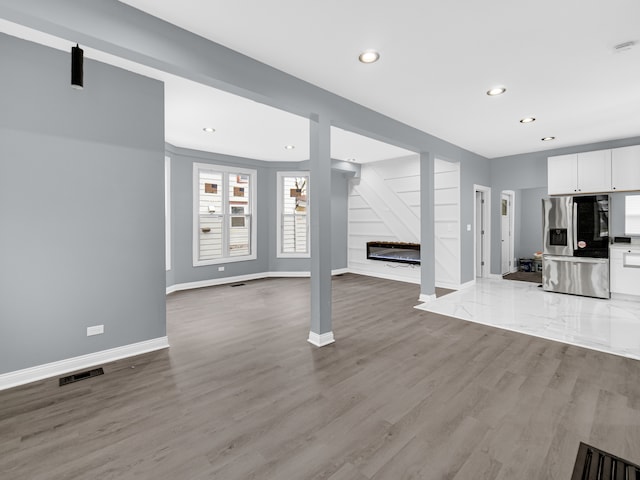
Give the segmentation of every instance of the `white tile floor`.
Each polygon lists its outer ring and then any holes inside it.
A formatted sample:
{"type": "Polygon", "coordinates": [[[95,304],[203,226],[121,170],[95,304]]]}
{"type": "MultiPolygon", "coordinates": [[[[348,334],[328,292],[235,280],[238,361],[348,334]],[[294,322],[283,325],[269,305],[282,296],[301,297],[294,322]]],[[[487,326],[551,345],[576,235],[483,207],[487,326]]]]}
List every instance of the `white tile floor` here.
{"type": "Polygon", "coordinates": [[[470,321],[619,355],[640,360],[640,301],[614,299],[604,300],[543,291],[536,283],[495,279],[477,279],[475,285],[417,306],[416,308],[470,321]]]}

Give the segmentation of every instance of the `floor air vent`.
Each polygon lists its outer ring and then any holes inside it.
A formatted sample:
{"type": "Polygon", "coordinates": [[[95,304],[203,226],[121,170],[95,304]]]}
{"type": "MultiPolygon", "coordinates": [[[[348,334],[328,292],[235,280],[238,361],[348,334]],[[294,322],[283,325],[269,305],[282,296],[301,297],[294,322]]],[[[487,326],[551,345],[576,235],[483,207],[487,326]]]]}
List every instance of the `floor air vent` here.
{"type": "Polygon", "coordinates": [[[104,371],[102,367],[70,375],[59,379],[59,386],[65,385],[89,378],[97,376],[104,374],[104,371]]]}
{"type": "Polygon", "coordinates": [[[592,479],[603,480],[640,480],[640,466],[634,464],[585,444],[581,442],[579,448],[573,473],[571,480],[588,480],[592,479]]]}
{"type": "Polygon", "coordinates": [[[237,287],[247,285],[244,283],[234,283],[236,284],[232,284],[229,286],[233,287],[237,287]]]}

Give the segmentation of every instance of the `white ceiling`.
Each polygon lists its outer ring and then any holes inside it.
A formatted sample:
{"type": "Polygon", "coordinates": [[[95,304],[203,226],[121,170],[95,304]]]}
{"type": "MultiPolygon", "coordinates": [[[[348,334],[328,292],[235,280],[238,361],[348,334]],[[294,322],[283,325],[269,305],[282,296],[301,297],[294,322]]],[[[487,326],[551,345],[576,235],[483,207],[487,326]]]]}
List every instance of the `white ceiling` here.
{"type": "MultiPolygon", "coordinates": [[[[640,135],[640,0],[540,0],[531,3],[508,0],[446,2],[433,0],[361,0],[312,2],[301,0],[181,0],[123,0],[126,3],[417,128],[489,158],[640,135]],[[381,51],[381,61],[368,66],[357,62],[357,54],[370,47],[381,51]],[[484,92],[495,85],[505,85],[508,91],[500,97],[488,97],[484,92]],[[614,45],[635,40],[635,49],[614,54],[614,45]],[[524,125],[517,120],[534,115],[536,122],[524,125]],[[544,136],[556,136],[553,142],[540,142],[544,136]]],[[[297,161],[309,158],[308,121],[303,118],[85,47],[85,56],[165,81],[166,141],[177,146],[265,160],[297,161]],[[212,135],[201,131],[206,125],[217,129],[212,135]],[[297,146],[292,150],[283,149],[288,143],[297,146]]],[[[333,128],[331,157],[342,159],[355,158],[360,163],[411,155],[409,151],[333,128]]],[[[68,51],[72,39],[60,39],[0,20],[0,31],[68,51]]]]}
{"type": "Polygon", "coordinates": [[[640,135],[640,0],[539,0],[532,2],[513,0],[476,1],[404,0],[395,3],[388,0],[325,0],[321,1],[285,0],[123,0],[130,5],[410,125],[489,158],[640,135]],[[370,47],[381,52],[380,62],[370,65],[359,64],[357,54],[370,47]],[[484,92],[496,85],[505,85],[508,91],[500,97],[488,97],[484,92]],[[614,53],[614,45],[635,40],[636,48],[623,53],[614,53]],[[520,125],[519,119],[533,115],[538,121],[520,125]],[[541,143],[541,137],[556,136],[556,141],[541,143]]]}
{"type": "MultiPolygon", "coordinates": [[[[165,82],[165,140],[174,146],[268,161],[300,161],[309,159],[309,123],[307,119],[257,102],[222,91],[84,46],[84,57],[120,67],[165,82]],[[207,133],[202,130],[206,127],[215,128],[215,133],[207,133]],[[286,150],[284,145],[294,145],[294,149],[286,150]]],[[[356,134],[332,127],[331,157],[336,159],[367,163],[380,160],[400,158],[415,154],[409,151],[356,134]]],[[[73,42],[0,19],[0,32],[69,52],[73,42]]],[[[85,65],[85,87],[90,89],[90,69],[85,65]]]]}

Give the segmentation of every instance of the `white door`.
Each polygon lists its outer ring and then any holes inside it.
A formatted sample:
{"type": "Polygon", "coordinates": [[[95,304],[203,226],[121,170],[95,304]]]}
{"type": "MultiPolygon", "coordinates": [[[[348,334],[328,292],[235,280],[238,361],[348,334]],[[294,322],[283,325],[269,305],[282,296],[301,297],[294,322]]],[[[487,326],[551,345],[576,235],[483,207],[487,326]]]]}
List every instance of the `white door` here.
{"type": "Polygon", "coordinates": [[[476,223],[475,221],[476,229],[475,236],[476,234],[476,277],[484,277],[484,217],[483,212],[484,208],[484,194],[480,191],[475,191],[476,199],[476,223]]]}
{"type": "Polygon", "coordinates": [[[511,272],[511,260],[513,257],[511,249],[512,244],[511,239],[512,232],[511,231],[511,217],[512,213],[511,202],[511,196],[502,192],[501,197],[501,270],[502,276],[511,272]]]}

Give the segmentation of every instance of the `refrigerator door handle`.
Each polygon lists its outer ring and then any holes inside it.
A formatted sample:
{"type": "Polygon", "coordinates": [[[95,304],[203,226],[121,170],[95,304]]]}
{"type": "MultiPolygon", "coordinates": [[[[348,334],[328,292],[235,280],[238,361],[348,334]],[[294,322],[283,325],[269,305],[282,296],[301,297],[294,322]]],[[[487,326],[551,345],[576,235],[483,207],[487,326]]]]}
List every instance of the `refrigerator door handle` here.
{"type": "Polygon", "coordinates": [[[578,241],[577,222],[577,207],[578,209],[577,203],[573,202],[573,210],[572,208],[573,217],[571,222],[573,231],[572,241],[573,241],[572,249],[573,251],[577,250],[578,241]]]}

